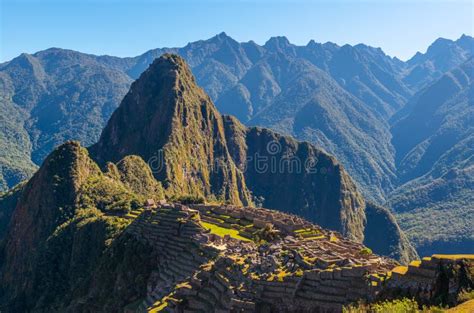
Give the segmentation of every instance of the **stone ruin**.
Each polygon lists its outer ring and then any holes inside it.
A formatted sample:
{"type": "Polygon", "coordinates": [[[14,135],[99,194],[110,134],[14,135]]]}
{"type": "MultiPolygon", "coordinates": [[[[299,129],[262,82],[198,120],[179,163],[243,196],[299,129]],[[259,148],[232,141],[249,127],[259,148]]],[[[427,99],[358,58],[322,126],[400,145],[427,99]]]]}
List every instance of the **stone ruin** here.
{"type": "MultiPolygon", "coordinates": [[[[231,206],[189,205],[160,203],[156,209],[141,210],[126,231],[138,240],[144,240],[153,247],[156,269],[149,277],[146,297],[136,307],[130,308],[127,312],[167,311],[172,312],[341,312],[344,305],[362,300],[373,301],[382,298],[394,298],[400,295],[416,297],[428,301],[436,295],[437,282],[440,278],[440,263],[447,264],[453,260],[435,256],[404,268],[391,259],[376,255],[361,244],[347,239],[338,233],[326,230],[294,215],[258,208],[243,208],[231,206]]],[[[459,291],[459,282],[453,290],[452,295],[459,291]]]]}

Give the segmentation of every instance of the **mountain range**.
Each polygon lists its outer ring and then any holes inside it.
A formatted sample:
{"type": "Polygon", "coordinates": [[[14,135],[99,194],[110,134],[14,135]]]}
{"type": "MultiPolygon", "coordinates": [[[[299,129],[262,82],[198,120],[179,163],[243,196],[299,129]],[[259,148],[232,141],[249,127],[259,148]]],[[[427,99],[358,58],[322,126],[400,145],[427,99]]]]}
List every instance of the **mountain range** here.
{"type": "Polygon", "coordinates": [[[407,226],[408,232],[422,254],[426,251],[439,250],[450,252],[473,249],[474,241],[472,231],[474,207],[473,205],[474,173],[474,61],[473,58],[445,74],[433,84],[423,90],[416,98],[410,111],[392,126],[392,142],[397,152],[396,159],[399,176],[400,186],[390,194],[389,204],[399,215],[401,222],[407,226]]]}
{"type": "Polygon", "coordinates": [[[190,66],[197,81],[209,95],[221,113],[234,115],[246,125],[267,127],[302,140],[308,141],[336,157],[344,166],[364,195],[373,202],[390,206],[401,219],[401,224],[420,251],[428,253],[448,249],[445,238],[459,240],[459,248],[468,249],[473,235],[464,227],[473,221],[463,215],[472,211],[472,172],[468,162],[472,157],[472,143],[467,135],[472,124],[472,93],[469,88],[472,71],[469,67],[474,49],[474,38],[464,35],[457,40],[438,39],[423,53],[419,53],[406,62],[385,55],[381,49],[360,44],[355,46],[310,42],[305,46],[295,46],[283,37],[274,37],[262,46],[252,42],[240,43],[222,33],[210,39],[191,43],[182,48],[155,49],[133,58],[88,55],[73,51],[53,48],[32,55],[24,54],[0,66],[2,128],[0,164],[0,181],[4,190],[29,177],[50,151],[65,140],[74,139],[87,146],[97,141],[101,130],[132,82],[159,56],[166,52],[180,54],[190,66]],[[434,212],[451,213],[455,226],[433,224],[421,237],[415,238],[425,221],[434,212]],[[435,93],[446,88],[442,100],[435,93]],[[416,212],[416,218],[407,215],[416,212]],[[420,132],[420,136],[413,136],[414,132],[420,132]]]}
{"type": "MultiPolygon", "coordinates": [[[[230,253],[241,253],[249,258],[258,251],[268,257],[267,249],[282,249],[272,257],[285,259],[285,250],[293,251],[295,244],[300,245],[298,255],[304,255],[304,245],[313,245],[314,252],[325,256],[293,261],[306,270],[344,266],[360,276],[368,269],[382,272],[394,267],[396,261],[376,255],[361,243],[369,245],[376,252],[407,263],[418,256],[388,210],[366,201],[342,165],[332,156],[306,142],[300,142],[261,127],[245,127],[235,117],[221,115],[208,95],[198,86],[190,68],[180,56],[165,54],[153,62],[132,85],[119,106],[112,115],[97,142],[86,149],[77,141],[65,142],[50,153],[32,178],[0,198],[0,296],[0,308],[8,312],[37,311],[117,311],[142,305],[147,308],[180,286],[196,272],[217,266],[223,261],[238,264],[237,260],[217,261],[230,253]],[[255,161],[257,156],[267,164],[292,164],[285,161],[300,161],[303,167],[262,168],[255,161]],[[187,263],[164,262],[173,255],[189,258],[187,263]],[[173,202],[184,202],[197,205],[195,211],[173,202]],[[255,208],[256,201],[276,211],[255,208]],[[209,235],[216,228],[229,234],[209,235]],[[305,217],[321,226],[315,226],[299,217],[305,217]],[[160,207],[156,207],[151,199],[160,200],[160,207]],[[201,212],[206,219],[204,224],[200,219],[201,212]],[[152,204],[143,209],[143,202],[152,204]]],[[[251,268],[252,279],[268,270],[260,270],[258,253],[251,268]]],[[[289,263],[288,269],[290,277],[298,269],[289,263]]],[[[246,299],[250,296],[238,292],[235,297],[246,299]]],[[[346,300],[331,304],[339,308],[346,300]]]]}

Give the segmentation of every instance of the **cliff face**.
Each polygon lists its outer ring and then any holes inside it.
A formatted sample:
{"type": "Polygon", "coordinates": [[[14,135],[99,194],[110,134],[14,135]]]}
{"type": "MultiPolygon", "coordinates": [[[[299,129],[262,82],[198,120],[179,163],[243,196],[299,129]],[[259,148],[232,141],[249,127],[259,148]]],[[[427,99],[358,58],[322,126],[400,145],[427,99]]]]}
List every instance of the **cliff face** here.
{"type": "Polygon", "coordinates": [[[19,184],[8,192],[0,195],[0,252],[1,250],[1,245],[7,233],[9,224],[15,208],[23,190],[24,184],[19,184]]]}
{"type": "MultiPolygon", "coordinates": [[[[155,61],[133,85],[120,106],[111,118],[98,143],[89,149],[100,165],[110,161],[115,162],[130,154],[140,155],[154,170],[154,176],[163,184],[167,197],[187,195],[203,196],[209,200],[217,199],[236,204],[248,204],[255,202],[266,207],[300,215],[323,226],[337,231],[359,242],[363,242],[366,225],[365,202],[349,175],[335,159],[308,143],[302,143],[269,130],[260,128],[247,128],[231,116],[221,116],[207,95],[197,86],[194,78],[184,60],[174,55],[165,55],[155,61]]],[[[406,255],[409,243],[399,246],[395,245],[396,255],[406,255]]],[[[392,217],[388,223],[395,229],[394,238],[398,238],[400,233],[392,217]]]]}

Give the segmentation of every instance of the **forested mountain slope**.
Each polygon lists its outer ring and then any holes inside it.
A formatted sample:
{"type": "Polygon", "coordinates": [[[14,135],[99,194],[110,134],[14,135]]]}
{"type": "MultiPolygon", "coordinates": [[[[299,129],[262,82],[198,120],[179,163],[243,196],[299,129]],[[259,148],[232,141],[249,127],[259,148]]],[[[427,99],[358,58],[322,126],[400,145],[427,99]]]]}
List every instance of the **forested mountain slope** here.
{"type": "MultiPolygon", "coordinates": [[[[269,127],[315,144],[340,160],[365,195],[382,205],[400,185],[417,179],[431,170],[440,155],[443,146],[433,147],[422,153],[423,147],[416,142],[417,149],[411,151],[413,137],[411,133],[397,134],[392,142],[391,127],[407,117],[425,94],[426,89],[446,72],[460,65],[472,56],[473,38],[464,35],[457,40],[438,39],[425,53],[419,53],[407,62],[386,56],[381,49],[360,44],[339,46],[330,42],[322,44],[311,41],[305,46],[292,45],[285,37],[274,37],[262,46],[252,42],[240,43],[223,33],[212,38],[191,43],[181,48],[167,48],[151,50],[137,57],[127,58],[88,55],[73,51],[53,48],[30,55],[24,54],[0,66],[1,123],[0,149],[0,187],[4,190],[29,177],[53,147],[68,139],[76,139],[87,145],[96,141],[103,126],[124,95],[132,80],[137,78],[155,58],[166,52],[178,53],[188,62],[197,80],[215,103],[220,112],[235,115],[243,124],[269,127]]],[[[420,114],[417,118],[420,124],[430,123],[431,115],[420,114]]],[[[461,146],[469,141],[459,141],[461,146]]]]}

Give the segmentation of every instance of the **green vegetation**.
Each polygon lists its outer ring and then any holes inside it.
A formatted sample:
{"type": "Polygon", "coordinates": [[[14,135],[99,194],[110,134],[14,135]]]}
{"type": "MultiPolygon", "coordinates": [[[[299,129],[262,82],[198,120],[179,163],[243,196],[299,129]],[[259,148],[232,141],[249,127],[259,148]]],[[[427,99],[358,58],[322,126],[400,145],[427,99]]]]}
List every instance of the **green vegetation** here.
{"type": "Polygon", "coordinates": [[[89,276],[95,270],[103,252],[107,249],[125,228],[129,222],[122,218],[106,216],[103,212],[94,208],[78,209],[73,217],[55,229],[54,233],[49,237],[44,248],[38,252],[39,263],[36,273],[38,280],[36,295],[42,295],[51,300],[50,305],[56,302],[60,303],[69,292],[68,288],[77,289],[89,276]]]}
{"type": "Polygon", "coordinates": [[[362,249],[361,249],[359,253],[362,255],[371,255],[373,253],[371,249],[367,247],[366,247],[362,249]]]}
{"type": "MultiPolygon", "coordinates": [[[[29,135],[25,126],[25,114],[13,103],[11,98],[14,92],[8,88],[7,84],[0,83],[0,192],[11,188],[22,181],[27,179],[37,170],[37,166],[31,161],[30,154],[32,147],[29,135]]],[[[2,75],[0,81],[4,82],[2,75]]]]}
{"type": "Polygon", "coordinates": [[[0,246],[3,239],[7,232],[9,223],[14,210],[17,204],[19,198],[26,183],[22,183],[5,193],[0,194],[0,246]]]}
{"type": "Polygon", "coordinates": [[[469,291],[464,290],[460,292],[458,296],[458,302],[460,303],[472,300],[474,300],[474,290],[471,290],[469,291]]]}
{"type": "Polygon", "coordinates": [[[371,202],[366,202],[366,218],[367,222],[365,231],[366,235],[364,239],[364,245],[371,248],[375,253],[385,255],[393,258],[404,264],[406,264],[415,259],[419,258],[417,253],[405,235],[400,229],[394,217],[387,208],[375,204],[371,202]],[[404,249],[393,249],[394,246],[400,246],[404,249]]]}
{"type": "MultiPolygon", "coordinates": [[[[297,214],[356,239],[364,238],[363,199],[356,186],[335,159],[311,145],[278,135],[268,130],[247,128],[234,118],[221,116],[206,94],[196,85],[196,81],[209,82],[217,80],[200,79],[198,67],[196,80],[183,59],[173,55],[167,55],[153,63],[150,69],[133,87],[133,94],[145,94],[150,101],[143,101],[138,109],[131,96],[125,97],[117,114],[104,130],[102,141],[90,148],[92,157],[103,167],[109,162],[118,163],[117,167],[123,166],[121,175],[115,177],[137,194],[153,194],[160,198],[159,188],[145,189],[152,185],[141,185],[144,176],[128,175],[125,158],[135,154],[148,162],[157,157],[156,153],[161,152],[165,166],[162,171],[154,171],[153,175],[163,184],[167,196],[195,195],[223,203],[252,205],[253,199],[260,205],[297,214]],[[246,164],[246,156],[267,153],[267,144],[273,141],[279,142],[285,154],[297,156],[304,163],[318,159],[315,170],[322,175],[309,175],[294,170],[284,181],[275,173],[254,173],[252,164],[246,164]],[[170,67],[176,69],[176,77],[164,77],[162,69],[170,67]],[[169,96],[177,82],[182,86],[182,91],[177,98],[169,96]],[[330,214],[314,214],[331,206],[337,208],[330,214]],[[316,196],[320,193],[331,196],[325,198],[316,196]],[[164,83],[156,88],[157,80],[164,83]],[[248,165],[249,171],[241,171],[248,165]],[[287,190],[299,190],[289,194],[287,190]],[[323,217],[315,221],[314,216],[323,217]],[[340,219],[343,215],[351,218],[340,219]]],[[[291,91],[284,106],[273,108],[275,95],[271,93],[259,100],[259,95],[244,106],[236,105],[244,110],[257,104],[254,100],[271,109],[262,113],[262,119],[254,120],[255,124],[271,127],[306,141],[312,141],[339,157],[363,187],[380,199],[381,185],[390,187],[393,173],[389,145],[379,143],[390,138],[386,125],[374,116],[373,107],[351,95],[332,78],[310,62],[297,59],[287,74],[299,79],[301,90],[293,90],[270,72],[265,70],[265,76],[269,75],[269,90],[291,91]],[[292,123],[308,130],[303,132],[286,128],[292,123]],[[326,136],[324,141],[319,140],[318,132],[326,136]],[[298,109],[290,104],[298,99],[298,109]],[[318,82],[318,88],[313,88],[315,78],[318,82]],[[289,120],[281,119],[288,112],[289,120]],[[319,119],[325,123],[314,123],[319,119]],[[375,147],[381,151],[373,152],[375,147]]],[[[31,98],[24,99],[26,107],[33,108],[32,137],[37,138],[32,157],[38,164],[50,150],[51,145],[64,138],[80,139],[87,146],[95,141],[104,123],[124,93],[120,91],[124,84],[124,73],[132,73],[136,78],[153,59],[137,64],[135,59],[114,59],[113,66],[105,59],[70,51],[56,49],[32,56],[24,55],[1,70],[11,80],[34,78],[31,82],[31,98]],[[57,123],[47,129],[36,129],[37,124],[47,125],[48,109],[58,114],[57,123]],[[59,72],[68,70],[68,79],[61,79],[58,72],[50,72],[56,63],[59,72]],[[101,77],[101,81],[84,87],[93,77],[101,77]],[[36,97],[45,101],[44,107],[36,108],[36,97]],[[69,90],[85,90],[78,99],[69,90]],[[51,99],[59,89],[64,91],[58,99],[51,99]],[[48,104],[53,102],[63,109],[59,112],[48,104]],[[77,75],[77,81],[69,80],[69,75],[77,75]],[[88,69],[78,73],[76,68],[88,69]],[[25,73],[19,77],[11,74],[25,73]]],[[[223,81],[225,89],[203,86],[215,100],[220,90],[232,91],[235,78],[223,81]]],[[[223,61],[207,56],[199,61],[214,66],[223,61]]],[[[396,244],[385,245],[386,249],[403,250],[407,247],[396,244]]],[[[276,65],[263,58],[262,65],[272,69],[276,65]]],[[[19,88],[14,88],[5,95],[11,100],[19,88]]],[[[143,166],[133,161],[134,168],[143,166]]],[[[204,74],[213,78],[213,71],[204,74]]],[[[254,83],[259,84],[262,78],[258,77],[254,83]]],[[[246,65],[237,71],[247,71],[246,65]]],[[[122,210],[129,205],[125,204],[118,209],[122,210]]],[[[259,111],[256,106],[251,115],[259,111]]],[[[227,99],[244,99],[239,96],[227,99]]],[[[16,82],[11,87],[24,84],[16,82]]],[[[249,63],[249,68],[258,69],[249,63]]],[[[287,163],[281,158],[278,163],[287,163]]]]}
{"type": "Polygon", "coordinates": [[[250,241],[250,239],[241,236],[238,231],[234,229],[226,228],[213,224],[205,222],[201,222],[201,224],[204,228],[209,230],[210,232],[211,233],[223,237],[226,235],[228,235],[233,238],[236,239],[244,241],[250,241]]]}
{"type": "Polygon", "coordinates": [[[393,126],[393,143],[398,152],[400,179],[404,183],[390,195],[389,204],[397,215],[401,226],[415,245],[420,255],[430,255],[434,253],[474,253],[474,234],[471,229],[474,222],[474,195],[472,191],[474,182],[473,159],[474,133],[472,129],[472,119],[474,115],[472,108],[472,81],[474,77],[474,59],[470,60],[453,69],[423,91],[411,107],[411,111],[403,112],[406,116],[393,126]],[[450,88],[456,84],[457,88],[450,88]],[[439,96],[442,91],[443,97],[439,96]]]}
{"type": "Polygon", "coordinates": [[[444,309],[437,307],[428,307],[422,306],[421,308],[415,300],[405,298],[399,300],[387,301],[370,304],[366,304],[362,303],[347,306],[343,308],[343,313],[388,313],[386,312],[395,313],[440,313],[444,312],[444,309]]]}
{"type": "Polygon", "coordinates": [[[207,201],[206,200],[203,196],[195,195],[183,195],[181,196],[172,196],[169,200],[172,202],[176,202],[181,203],[186,205],[189,204],[203,204],[207,201]]]}
{"type": "Polygon", "coordinates": [[[164,192],[161,183],[157,181],[154,177],[148,164],[139,156],[127,156],[120,161],[116,165],[109,163],[109,173],[112,173],[112,177],[117,177],[123,184],[135,193],[143,197],[157,199],[164,199],[164,192]]]}
{"type": "Polygon", "coordinates": [[[78,205],[83,208],[88,207],[95,207],[102,211],[112,211],[126,213],[131,210],[135,209],[142,205],[145,199],[142,197],[134,194],[121,183],[103,175],[96,175],[88,178],[86,182],[83,184],[78,197],[78,205]]]}
{"type": "Polygon", "coordinates": [[[123,71],[105,66],[99,60],[85,54],[59,49],[52,49],[47,52],[35,55],[23,54],[0,69],[0,190],[5,190],[30,177],[45,158],[54,148],[68,140],[80,140],[85,146],[89,146],[97,140],[106,121],[128,89],[131,79],[123,71]]]}

